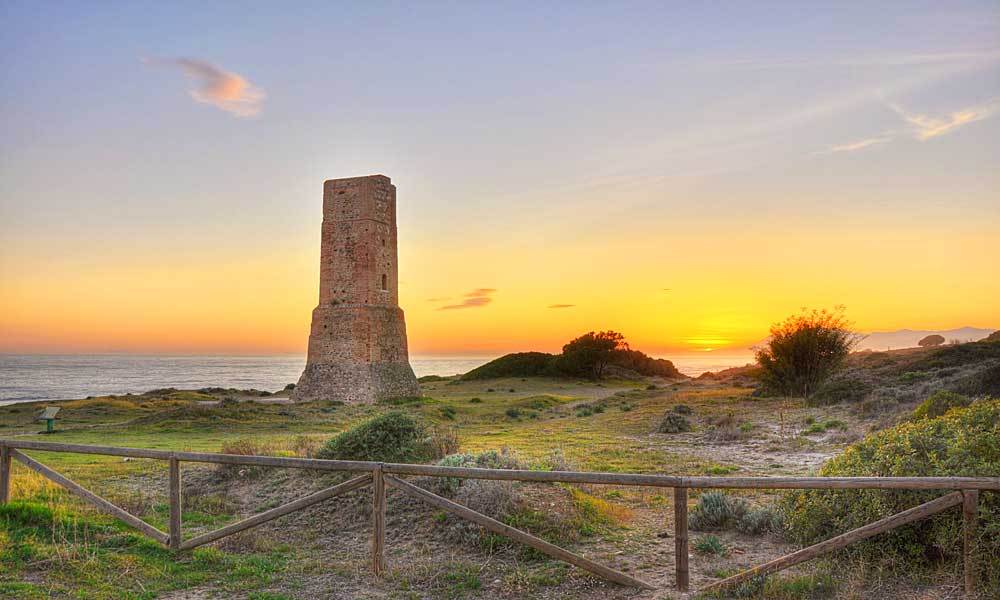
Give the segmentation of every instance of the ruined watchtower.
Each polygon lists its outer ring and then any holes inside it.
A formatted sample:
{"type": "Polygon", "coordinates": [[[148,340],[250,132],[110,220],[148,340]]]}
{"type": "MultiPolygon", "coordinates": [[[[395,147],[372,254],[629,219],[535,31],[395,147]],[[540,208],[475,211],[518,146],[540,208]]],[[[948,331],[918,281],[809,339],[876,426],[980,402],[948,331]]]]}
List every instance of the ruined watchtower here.
{"type": "Polygon", "coordinates": [[[404,315],[398,304],[397,232],[396,227],[396,189],[388,177],[380,175],[329,180],[324,183],[319,303],[313,312],[306,367],[293,393],[294,400],[327,399],[358,403],[372,403],[379,399],[420,394],[418,384],[409,363],[404,315]]]}

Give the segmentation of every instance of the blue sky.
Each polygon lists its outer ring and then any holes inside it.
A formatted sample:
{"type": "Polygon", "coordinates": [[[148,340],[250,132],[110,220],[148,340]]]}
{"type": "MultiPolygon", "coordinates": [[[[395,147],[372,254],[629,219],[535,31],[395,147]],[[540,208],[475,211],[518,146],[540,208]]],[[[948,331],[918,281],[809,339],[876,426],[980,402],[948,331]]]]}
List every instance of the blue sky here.
{"type": "MultiPolygon", "coordinates": [[[[627,316],[650,308],[592,292],[597,264],[601,281],[631,297],[659,289],[667,279],[706,289],[699,270],[724,280],[747,259],[740,248],[765,248],[764,256],[784,256],[774,232],[792,230],[829,244],[910,245],[941,235],[944,261],[917,251],[886,257],[871,274],[858,266],[865,256],[822,256],[824,277],[804,263],[788,274],[764,273],[760,284],[718,285],[717,294],[731,300],[703,315],[701,294],[668,309],[693,322],[714,322],[746,305],[756,307],[741,317],[760,326],[803,304],[846,302],[871,328],[887,328],[905,317],[904,327],[986,325],[1000,317],[982,297],[997,290],[969,280],[999,256],[987,241],[1000,223],[997,165],[1000,122],[1000,10],[996,3],[502,3],[148,3],[5,2],[0,10],[0,275],[12,283],[1,302],[23,320],[7,328],[8,347],[59,347],[56,333],[32,342],[45,311],[30,292],[43,282],[57,299],[127,282],[147,263],[182,280],[198,269],[224,274],[249,258],[261,262],[257,276],[292,296],[282,328],[299,340],[315,293],[319,193],[323,179],[371,173],[389,174],[399,188],[403,301],[419,339],[450,339],[443,331],[456,325],[418,302],[485,286],[503,291],[489,307],[506,327],[531,304],[590,307],[543,331],[557,340],[606,314],[611,325],[646,328],[627,316]],[[871,302],[861,295],[857,274],[873,288],[881,273],[909,295],[928,276],[969,298],[964,306],[943,306],[939,298],[899,314],[909,297],[871,302]],[[238,83],[255,94],[237,107],[197,94],[206,72],[220,85],[238,83]],[[948,314],[931,324],[911,321],[932,309],[948,314]],[[772,278],[798,283],[768,292],[772,278]]],[[[448,316],[476,320],[464,325],[491,349],[533,342],[489,328],[484,316],[448,316]]],[[[658,323],[647,342],[670,348],[695,335],[658,323]]],[[[153,339],[163,316],[136,307],[133,324],[153,339]]],[[[186,313],[212,322],[215,308],[186,313]]],[[[84,311],[78,318],[103,323],[97,313],[84,311]]],[[[260,341],[281,335],[262,330],[260,341]]]]}

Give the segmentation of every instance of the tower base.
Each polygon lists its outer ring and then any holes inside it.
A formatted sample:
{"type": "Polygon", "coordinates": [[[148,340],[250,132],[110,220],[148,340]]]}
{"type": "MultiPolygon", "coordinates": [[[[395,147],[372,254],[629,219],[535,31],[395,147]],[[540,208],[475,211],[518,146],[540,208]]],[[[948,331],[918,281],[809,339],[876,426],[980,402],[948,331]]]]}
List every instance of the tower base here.
{"type": "Polygon", "coordinates": [[[355,304],[330,304],[318,306],[313,312],[307,364],[291,396],[293,401],[334,400],[349,403],[373,403],[384,399],[420,395],[419,386],[408,360],[405,324],[403,312],[400,308],[355,304]]]}
{"type": "Polygon", "coordinates": [[[329,364],[307,365],[297,384],[292,397],[293,401],[335,400],[347,403],[373,403],[385,399],[420,395],[420,391],[413,372],[409,364],[393,363],[382,363],[363,366],[352,363],[335,363],[329,364]]]}

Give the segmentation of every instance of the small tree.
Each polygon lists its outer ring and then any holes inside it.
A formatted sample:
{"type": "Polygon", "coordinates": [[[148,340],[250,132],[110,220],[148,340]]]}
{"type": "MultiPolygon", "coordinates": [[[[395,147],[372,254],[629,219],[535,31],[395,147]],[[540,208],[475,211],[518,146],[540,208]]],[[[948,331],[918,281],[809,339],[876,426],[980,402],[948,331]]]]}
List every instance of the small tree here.
{"type": "Polygon", "coordinates": [[[610,330],[597,333],[591,331],[575,339],[564,345],[562,355],[557,358],[557,368],[564,372],[598,379],[601,378],[607,365],[615,360],[619,351],[628,349],[628,345],[622,334],[610,330]]]}
{"type": "Polygon", "coordinates": [[[816,391],[823,382],[842,365],[852,349],[862,337],[850,331],[851,323],[845,318],[843,306],[837,306],[832,311],[822,310],[803,311],[771,327],[771,338],[766,347],[756,351],[756,358],[762,369],[761,377],[766,388],[785,395],[807,397],[816,391]]]}
{"type": "Polygon", "coordinates": [[[921,339],[917,344],[921,347],[933,347],[938,346],[944,343],[946,339],[942,336],[937,334],[931,334],[921,339]]]}

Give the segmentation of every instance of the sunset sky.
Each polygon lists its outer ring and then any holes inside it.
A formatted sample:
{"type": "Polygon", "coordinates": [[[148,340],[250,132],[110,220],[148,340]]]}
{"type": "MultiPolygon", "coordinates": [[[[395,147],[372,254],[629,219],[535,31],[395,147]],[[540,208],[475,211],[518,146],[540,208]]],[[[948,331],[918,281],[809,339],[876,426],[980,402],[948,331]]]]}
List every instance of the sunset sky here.
{"type": "Polygon", "coordinates": [[[1000,328],[1000,9],[996,3],[812,3],[398,3],[6,2],[0,12],[0,352],[293,353],[305,350],[311,310],[317,302],[322,186],[325,179],[380,173],[390,176],[398,190],[400,290],[412,355],[486,355],[515,350],[557,350],[567,339],[592,329],[618,329],[639,349],[662,355],[740,350],[766,336],[768,325],[803,307],[844,306],[859,330],[1000,328]]]}

